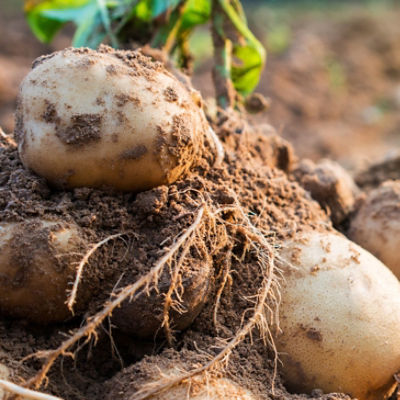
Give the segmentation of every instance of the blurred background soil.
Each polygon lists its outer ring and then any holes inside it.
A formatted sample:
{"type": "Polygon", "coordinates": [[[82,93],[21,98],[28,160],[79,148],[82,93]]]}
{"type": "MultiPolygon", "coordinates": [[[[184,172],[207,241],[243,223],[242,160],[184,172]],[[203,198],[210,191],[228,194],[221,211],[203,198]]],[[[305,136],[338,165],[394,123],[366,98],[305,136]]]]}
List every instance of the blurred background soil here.
{"type": "MultiPolygon", "coordinates": [[[[400,2],[387,0],[361,1],[260,0],[256,1],[244,1],[250,25],[268,49],[268,60],[258,90],[272,101],[268,112],[253,116],[252,120],[258,123],[271,122],[282,135],[293,143],[299,156],[316,160],[327,157],[336,160],[350,170],[356,170],[395,151],[400,145],[400,2]]],[[[72,27],[66,27],[52,45],[43,45],[34,38],[23,18],[22,0],[1,0],[0,9],[0,125],[7,131],[13,131],[13,114],[19,83],[28,70],[34,58],[40,55],[68,45],[72,27]]],[[[211,45],[206,30],[200,30],[191,41],[198,58],[195,70],[194,84],[209,98],[213,95],[211,76],[211,45]]]]}

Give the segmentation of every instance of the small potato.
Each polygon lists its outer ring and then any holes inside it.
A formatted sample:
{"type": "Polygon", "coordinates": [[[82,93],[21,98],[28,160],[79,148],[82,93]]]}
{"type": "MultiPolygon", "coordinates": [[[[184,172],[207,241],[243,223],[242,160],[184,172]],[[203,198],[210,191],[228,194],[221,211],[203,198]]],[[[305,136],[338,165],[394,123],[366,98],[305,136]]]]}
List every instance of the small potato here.
{"type": "MultiPolygon", "coordinates": [[[[153,338],[158,335],[162,335],[163,331],[162,327],[165,295],[168,291],[170,286],[170,279],[163,280],[162,277],[158,286],[158,294],[154,291],[148,296],[144,293],[137,298],[130,301],[125,301],[120,308],[115,309],[113,313],[112,320],[113,324],[123,332],[142,338],[153,338]]],[[[182,282],[181,287],[183,291],[179,288],[177,289],[181,296],[180,304],[178,309],[172,307],[169,311],[169,321],[171,329],[180,331],[188,328],[201,311],[208,298],[211,278],[211,270],[209,262],[193,262],[190,266],[190,270],[184,272],[182,276],[182,282]]],[[[175,295],[172,297],[177,300],[175,295]]]]}
{"type": "Polygon", "coordinates": [[[369,253],[344,237],[335,233],[324,233],[310,232],[295,240],[286,242],[280,255],[283,261],[284,280],[282,284],[282,302],[280,308],[280,327],[282,332],[276,336],[276,343],[282,363],[282,373],[289,389],[293,391],[310,393],[315,387],[326,392],[343,392],[361,400],[371,400],[382,399],[390,390],[394,383],[393,375],[400,370],[400,283],[388,268],[369,253]]]}
{"type": "Polygon", "coordinates": [[[159,63],[153,62],[139,52],[115,51],[103,45],[99,51],[69,48],[38,59],[34,64],[33,70],[25,77],[20,88],[19,103],[16,114],[16,136],[18,141],[20,157],[24,165],[53,184],[62,187],[108,187],[128,191],[142,191],[163,184],[174,182],[187,170],[198,157],[206,129],[206,123],[199,103],[183,85],[159,63]]]}
{"type": "Polygon", "coordinates": [[[304,159],[299,164],[293,173],[298,182],[311,194],[312,198],[318,202],[322,208],[329,212],[332,221],[335,226],[340,225],[354,209],[356,200],[359,190],[349,173],[339,164],[330,160],[321,160],[318,164],[314,164],[311,160],[304,159]]]}
{"type": "MultiPolygon", "coordinates": [[[[150,396],[149,400],[217,400],[256,400],[256,398],[247,390],[233,382],[232,380],[224,378],[212,379],[208,382],[204,379],[196,378],[190,383],[183,383],[180,385],[173,387],[167,391],[151,397],[150,396]]],[[[170,377],[174,377],[172,373],[170,377]]]]}
{"type": "MultiPolygon", "coordinates": [[[[64,320],[72,316],[65,303],[67,299],[67,292],[75,276],[77,254],[81,253],[84,243],[76,226],[62,222],[33,220],[20,223],[0,223],[0,313],[8,316],[27,319],[36,323],[44,324],[64,320]]],[[[81,287],[79,291],[78,302],[79,304],[90,294],[81,287]]]]}
{"type": "Polygon", "coordinates": [[[400,246],[400,180],[395,181],[388,181],[384,183],[378,188],[371,191],[363,204],[358,211],[355,217],[352,219],[348,233],[349,238],[373,254],[390,268],[395,275],[400,279],[400,260],[398,253],[400,246]]]}
{"type": "MultiPolygon", "coordinates": [[[[195,361],[196,355],[185,350],[182,354],[175,352],[172,358],[168,358],[164,355],[149,357],[123,370],[105,384],[105,389],[106,393],[105,400],[128,400],[135,397],[137,391],[148,385],[161,380],[166,382],[168,378],[172,379],[182,374],[183,371],[187,371],[199,365],[195,361]]],[[[149,400],[256,400],[256,397],[248,390],[242,387],[230,379],[223,377],[214,377],[200,374],[184,381],[166,390],[148,397],[149,400]]],[[[167,356],[172,356],[170,351],[167,356]]]]}

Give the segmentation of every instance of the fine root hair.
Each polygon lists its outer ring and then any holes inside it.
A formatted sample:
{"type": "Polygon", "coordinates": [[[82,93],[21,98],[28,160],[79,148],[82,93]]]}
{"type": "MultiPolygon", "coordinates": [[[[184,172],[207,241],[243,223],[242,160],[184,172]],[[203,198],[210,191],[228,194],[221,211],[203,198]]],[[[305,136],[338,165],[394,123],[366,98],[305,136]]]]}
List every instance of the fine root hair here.
{"type": "MultiPolygon", "coordinates": [[[[193,214],[193,222],[184,232],[176,236],[163,255],[146,274],[127,286],[114,290],[110,298],[97,313],[86,319],[85,323],[78,329],[56,349],[38,352],[33,355],[44,360],[40,371],[27,382],[28,387],[38,388],[47,381],[47,375],[54,362],[61,356],[74,357],[76,352],[93,339],[97,341],[97,330],[106,318],[127,299],[133,300],[144,293],[149,294],[151,290],[159,291],[158,284],[161,274],[169,267],[170,285],[164,297],[164,303],[162,327],[169,343],[173,343],[174,339],[170,324],[169,313],[171,308],[178,311],[183,310],[182,297],[184,289],[181,280],[181,272],[185,260],[192,247],[198,248],[200,254],[208,253],[211,257],[224,252],[226,262],[219,266],[219,273],[213,272],[218,281],[212,316],[217,334],[215,343],[219,350],[216,354],[209,354],[204,348],[198,351],[207,354],[207,361],[191,370],[181,371],[173,376],[162,375],[154,380],[144,384],[129,400],[143,400],[183,382],[203,377],[225,369],[228,365],[231,352],[247,337],[251,337],[256,332],[266,345],[273,351],[275,368],[273,377],[274,381],[277,373],[278,355],[271,330],[273,326],[279,329],[278,310],[280,299],[279,279],[282,273],[275,264],[275,248],[267,232],[258,227],[259,220],[252,221],[247,210],[241,205],[235,192],[229,191],[235,202],[225,207],[216,207],[208,194],[203,193],[201,202],[197,201],[197,208],[193,214]],[[218,337],[219,332],[223,330],[218,324],[218,315],[221,299],[226,286],[231,286],[234,279],[232,273],[234,263],[239,269],[243,265],[245,254],[250,254],[256,268],[254,273],[258,275],[260,284],[245,299],[249,306],[242,314],[235,334],[228,337],[218,337]],[[232,245],[237,239],[238,234],[243,242],[243,255],[233,254],[232,245]],[[223,218],[227,214],[233,215],[233,218],[223,218]]],[[[80,283],[78,274],[94,251],[106,242],[119,236],[113,235],[94,245],[86,254],[79,265],[76,282],[80,283]]]]}
{"type": "MultiPolygon", "coordinates": [[[[263,233],[253,224],[245,211],[240,204],[235,193],[231,192],[236,202],[232,206],[214,210],[213,215],[216,223],[229,224],[218,215],[224,212],[230,211],[236,213],[239,220],[235,223],[228,223],[236,226],[247,239],[250,248],[256,255],[258,265],[263,278],[262,284],[254,294],[252,309],[244,312],[242,316],[242,324],[233,337],[229,339],[217,338],[218,346],[223,348],[215,355],[210,357],[209,361],[198,367],[188,371],[179,372],[175,376],[160,374],[159,378],[143,385],[129,400],[144,400],[164,391],[198,376],[205,376],[211,371],[224,369],[229,361],[229,357],[235,347],[257,327],[260,336],[273,351],[274,355],[274,367],[273,382],[277,376],[278,354],[273,338],[270,326],[277,324],[276,315],[280,300],[278,276],[280,272],[275,264],[274,248],[268,241],[263,233]],[[246,319],[246,315],[251,310],[251,316],[246,319]]],[[[221,294],[230,274],[227,266],[223,271],[222,283],[217,292],[217,298],[214,310],[214,321],[216,321],[216,315],[221,294]]],[[[272,381],[272,392],[274,389],[272,381]]]]}
{"type": "Polygon", "coordinates": [[[84,267],[88,263],[89,259],[95,252],[99,248],[111,240],[121,237],[124,234],[120,233],[120,234],[111,235],[93,245],[85,254],[82,258],[78,265],[75,279],[67,301],[67,305],[72,314],[74,314],[73,306],[76,302],[76,298],[78,290],[79,283],[80,283],[84,267]]]}
{"type": "Polygon", "coordinates": [[[0,388],[7,392],[17,396],[21,396],[25,399],[40,400],[63,400],[58,397],[25,388],[21,386],[6,380],[0,379],[0,388]]]}
{"type": "Polygon", "coordinates": [[[166,265],[169,261],[180,249],[196,230],[201,223],[204,213],[205,207],[204,205],[199,208],[194,221],[185,232],[176,238],[174,243],[156,263],[149,272],[141,277],[135,282],[122,288],[118,292],[113,294],[113,298],[106,303],[100,311],[87,319],[85,324],[74,333],[57,348],[52,350],[41,351],[31,355],[45,360],[39,372],[31,379],[27,383],[27,387],[40,387],[45,382],[47,382],[47,375],[50,369],[58,357],[63,356],[75,357],[71,350],[81,339],[85,339],[83,343],[80,347],[89,343],[92,338],[97,339],[97,330],[104,320],[111,315],[114,309],[118,307],[127,299],[132,299],[144,292],[149,293],[152,288],[157,288],[158,280],[166,265]]]}

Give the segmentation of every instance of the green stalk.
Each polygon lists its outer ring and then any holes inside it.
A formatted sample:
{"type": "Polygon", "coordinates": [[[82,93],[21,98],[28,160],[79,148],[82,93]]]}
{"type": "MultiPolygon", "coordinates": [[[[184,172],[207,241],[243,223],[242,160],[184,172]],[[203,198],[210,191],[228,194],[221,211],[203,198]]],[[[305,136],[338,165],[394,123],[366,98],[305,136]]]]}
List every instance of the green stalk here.
{"type": "Polygon", "coordinates": [[[178,40],[178,44],[180,53],[180,67],[184,69],[190,75],[191,75],[193,71],[193,57],[190,51],[189,40],[188,36],[187,34],[183,34],[181,38],[178,40]]]}
{"type": "Polygon", "coordinates": [[[217,105],[223,109],[233,108],[235,105],[235,92],[231,78],[232,43],[229,39],[225,37],[224,28],[224,24],[226,16],[220,5],[219,0],[212,0],[212,26],[211,24],[212,37],[214,48],[214,56],[213,79],[215,90],[217,105]]]}
{"type": "Polygon", "coordinates": [[[255,48],[265,61],[266,56],[266,52],[263,46],[253,34],[247,26],[244,20],[239,15],[244,14],[241,8],[241,6],[237,12],[230,2],[230,0],[218,0],[221,7],[228,17],[235,28],[248,42],[251,46],[255,48]]]}
{"type": "Polygon", "coordinates": [[[182,23],[183,18],[182,17],[184,13],[188,3],[189,2],[185,1],[180,3],[177,10],[178,16],[177,20],[174,26],[170,32],[163,47],[163,52],[164,50],[167,54],[171,53],[174,46],[177,41],[177,36],[180,30],[182,23]]]}
{"type": "Polygon", "coordinates": [[[106,31],[107,35],[109,36],[111,41],[112,47],[116,48],[120,47],[118,41],[111,28],[111,24],[108,12],[107,7],[104,0],[96,0],[100,11],[102,22],[106,31]]]}

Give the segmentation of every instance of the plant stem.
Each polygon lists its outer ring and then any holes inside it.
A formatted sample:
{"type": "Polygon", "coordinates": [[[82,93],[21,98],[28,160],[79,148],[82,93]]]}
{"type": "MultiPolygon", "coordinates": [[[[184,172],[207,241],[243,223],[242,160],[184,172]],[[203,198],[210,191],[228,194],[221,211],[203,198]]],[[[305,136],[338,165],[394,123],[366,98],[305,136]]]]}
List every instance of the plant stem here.
{"type": "Polygon", "coordinates": [[[178,44],[180,52],[180,67],[184,69],[185,70],[187,74],[191,75],[193,72],[193,57],[190,51],[189,40],[187,36],[188,35],[183,35],[183,37],[178,40],[178,44]]]}
{"type": "Polygon", "coordinates": [[[118,48],[118,41],[111,28],[111,23],[107,8],[104,0],[96,0],[100,11],[102,22],[106,32],[109,37],[111,41],[111,43],[114,48],[118,48]]]}
{"type": "Polygon", "coordinates": [[[220,5],[219,0],[212,0],[212,19],[211,30],[214,49],[214,56],[213,79],[215,89],[215,93],[218,106],[224,109],[234,108],[235,103],[235,92],[231,78],[231,68],[232,46],[232,42],[225,36],[224,29],[225,14],[220,5]]]}
{"type": "Polygon", "coordinates": [[[179,5],[176,11],[177,13],[177,20],[174,27],[173,28],[170,32],[167,38],[164,46],[163,49],[167,54],[171,53],[175,43],[176,43],[178,34],[180,30],[182,23],[182,17],[186,8],[188,3],[187,1],[182,1],[179,5]]]}

